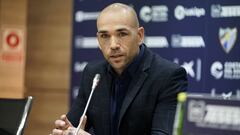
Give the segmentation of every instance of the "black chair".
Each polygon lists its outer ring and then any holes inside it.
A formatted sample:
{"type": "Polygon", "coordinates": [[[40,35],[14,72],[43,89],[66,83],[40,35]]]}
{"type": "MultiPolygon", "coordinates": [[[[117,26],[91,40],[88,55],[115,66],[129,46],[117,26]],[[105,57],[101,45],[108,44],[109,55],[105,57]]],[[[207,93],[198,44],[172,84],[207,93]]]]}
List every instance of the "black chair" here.
{"type": "Polygon", "coordinates": [[[30,96],[23,99],[0,99],[0,135],[23,135],[23,133],[27,118],[31,108],[33,97],[30,96]]]}

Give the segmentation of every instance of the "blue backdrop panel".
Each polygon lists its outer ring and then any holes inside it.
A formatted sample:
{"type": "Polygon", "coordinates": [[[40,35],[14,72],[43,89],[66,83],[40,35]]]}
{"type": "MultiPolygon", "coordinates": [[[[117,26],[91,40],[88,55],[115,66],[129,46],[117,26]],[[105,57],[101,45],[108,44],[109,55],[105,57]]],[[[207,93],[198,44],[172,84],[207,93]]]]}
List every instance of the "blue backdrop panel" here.
{"type": "MultiPolygon", "coordinates": [[[[189,84],[189,92],[228,94],[240,94],[240,39],[238,34],[240,29],[240,0],[234,0],[163,0],[159,1],[153,0],[144,1],[134,0],[130,1],[124,0],[116,1],[131,5],[136,11],[139,18],[140,25],[145,28],[145,43],[155,52],[165,58],[177,63],[185,68],[188,74],[189,84]]],[[[100,11],[109,4],[116,2],[112,0],[74,0],[73,21],[72,50],[71,90],[70,98],[72,102],[76,96],[79,86],[81,80],[80,76],[84,68],[89,61],[95,61],[103,58],[103,57],[98,47],[96,36],[96,18],[100,11]]]]}

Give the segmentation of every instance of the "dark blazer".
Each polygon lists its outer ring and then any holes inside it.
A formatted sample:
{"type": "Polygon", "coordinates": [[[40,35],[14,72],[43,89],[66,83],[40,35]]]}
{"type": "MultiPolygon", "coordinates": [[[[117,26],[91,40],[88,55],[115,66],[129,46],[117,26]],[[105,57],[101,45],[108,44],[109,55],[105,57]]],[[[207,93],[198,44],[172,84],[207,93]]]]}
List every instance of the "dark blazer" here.
{"type": "MultiPolygon", "coordinates": [[[[129,86],[120,111],[120,118],[118,126],[120,135],[171,135],[172,131],[175,114],[177,99],[176,99],[178,92],[187,90],[187,79],[185,70],[177,65],[162,58],[145,47],[145,50],[143,58],[135,76],[132,80],[129,86]]],[[[83,73],[78,97],[67,115],[68,118],[74,126],[78,125],[80,117],[82,114],[91,90],[93,77],[98,73],[101,75],[101,79],[92,97],[87,113],[87,128],[92,127],[96,135],[109,135],[110,133],[110,96],[112,80],[111,76],[107,70],[108,63],[105,60],[94,64],[89,63],[86,67],[83,73]]]]}

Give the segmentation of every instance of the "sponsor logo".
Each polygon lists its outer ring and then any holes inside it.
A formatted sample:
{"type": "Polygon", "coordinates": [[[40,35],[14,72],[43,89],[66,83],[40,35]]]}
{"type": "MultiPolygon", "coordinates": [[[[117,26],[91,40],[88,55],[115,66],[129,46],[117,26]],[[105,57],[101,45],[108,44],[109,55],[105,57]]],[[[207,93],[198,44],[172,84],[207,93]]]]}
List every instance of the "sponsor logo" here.
{"type": "Polygon", "coordinates": [[[236,92],[236,96],[239,100],[240,98],[240,89],[237,89],[236,92]]]}
{"type": "Polygon", "coordinates": [[[167,38],[164,36],[148,36],[146,37],[145,37],[144,41],[147,45],[148,47],[153,48],[165,48],[169,47],[169,44],[167,38]]]}
{"type": "Polygon", "coordinates": [[[96,37],[90,37],[76,36],[75,39],[74,43],[75,41],[75,48],[78,48],[76,49],[81,48],[98,48],[98,42],[96,37]]]}
{"type": "Polygon", "coordinates": [[[205,11],[206,12],[204,8],[200,8],[194,7],[190,8],[186,8],[181,5],[179,5],[175,8],[174,12],[175,18],[178,20],[182,20],[186,17],[198,17],[198,18],[205,15],[205,11]]]}
{"type": "Polygon", "coordinates": [[[74,72],[83,72],[84,69],[88,63],[89,62],[83,61],[85,62],[75,62],[74,67],[74,72]]]}
{"type": "Polygon", "coordinates": [[[100,13],[101,12],[91,12],[77,11],[75,14],[75,21],[78,22],[88,21],[92,20],[96,20],[98,16],[100,13]]]}
{"type": "Polygon", "coordinates": [[[224,99],[231,99],[233,95],[234,97],[234,94],[232,93],[236,92],[236,98],[240,98],[240,90],[239,89],[233,90],[227,90],[225,89],[226,92],[223,92],[219,94],[216,94],[216,91],[220,91],[215,89],[217,88],[212,88],[211,91],[211,96],[214,97],[218,97],[219,96],[224,99]]]}
{"type": "Polygon", "coordinates": [[[179,34],[175,34],[171,36],[171,44],[173,48],[200,48],[205,47],[205,43],[202,36],[183,36],[179,34]]]}
{"type": "Polygon", "coordinates": [[[223,75],[223,67],[222,63],[221,63],[218,61],[217,61],[213,63],[210,70],[211,71],[211,75],[215,77],[216,79],[220,79],[223,75]]]}
{"type": "Polygon", "coordinates": [[[220,28],[219,31],[219,38],[221,45],[223,49],[226,53],[229,53],[234,46],[237,38],[237,28],[235,27],[233,28],[220,28]]]}
{"type": "Polygon", "coordinates": [[[227,6],[222,6],[218,4],[214,5],[211,5],[211,16],[214,18],[219,18],[234,17],[240,17],[240,6],[238,5],[233,5],[235,6],[231,5],[227,6]]]}
{"type": "Polygon", "coordinates": [[[76,86],[72,88],[72,95],[73,99],[76,99],[78,95],[79,89],[81,87],[76,86]]]}
{"type": "Polygon", "coordinates": [[[183,62],[180,64],[179,59],[177,58],[175,58],[174,61],[175,63],[179,64],[186,70],[187,74],[192,78],[196,79],[196,81],[200,81],[201,79],[201,73],[202,63],[200,58],[199,60],[199,58],[194,61],[194,60],[189,61],[187,62],[183,62]]]}
{"type": "Polygon", "coordinates": [[[223,93],[220,95],[224,98],[222,99],[230,99],[230,98],[232,95],[232,91],[227,93],[223,93]]]}
{"type": "Polygon", "coordinates": [[[156,5],[151,7],[147,6],[143,6],[140,10],[140,14],[139,12],[140,19],[147,23],[148,22],[152,21],[153,22],[164,22],[168,21],[168,7],[164,5],[156,5]]]}
{"type": "Polygon", "coordinates": [[[222,62],[216,61],[211,65],[210,71],[212,76],[216,78],[214,79],[220,79],[222,78],[231,80],[236,79],[240,79],[240,62],[225,62],[224,64],[220,63],[222,62]]]}
{"type": "Polygon", "coordinates": [[[188,106],[188,115],[187,117],[190,122],[195,122],[197,126],[202,127],[214,128],[219,129],[225,129],[236,130],[240,131],[239,127],[240,125],[240,118],[239,120],[240,114],[240,108],[237,106],[218,105],[210,104],[206,104],[204,100],[190,100],[188,106]]]}

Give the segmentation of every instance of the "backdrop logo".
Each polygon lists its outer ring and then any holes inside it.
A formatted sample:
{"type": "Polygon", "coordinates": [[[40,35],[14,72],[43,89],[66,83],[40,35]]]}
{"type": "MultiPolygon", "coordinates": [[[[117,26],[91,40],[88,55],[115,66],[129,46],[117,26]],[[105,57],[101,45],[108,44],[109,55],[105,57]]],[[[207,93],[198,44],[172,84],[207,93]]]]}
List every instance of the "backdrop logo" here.
{"type": "Polygon", "coordinates": [[[75,100],[77,98],[79,90],[80,87],[76,86],[74,87],[73,87],[72,92],[72,96],[75,100]]]}
{"type": "Polygon", "coordinates": [[[82,61],[84,62],[75,62],[74,65],[74,72],[78,73],[79,72],[83,72],[83,71],[88,63],[87,61],[82,61]]]}
{"type": "Polygon", "coordinates": [[[211,96],[214,97],[218,96],[219,94],[221,98],[226,99],[231,99],[232,95],[233,97],[233,92],[236,91],[236,95],[238,99],[239,98],[240,98],[240,96],[238,97],[238,94],[237,96],[238,92],[240,92],[237,88],[237,90],[225,90],[227,89],[223,90],[226,92],[222,92],[217,95],[216,95],[216,91],[220,91],[222,91],[218,89],[218,90],[215,89],[217,88],[213,88],[209,91],[211,91],[211,96]]]}
{"type": "Polygon", "coordinates": [[[205,47],[205,43],[202,36],[183,36],[179,34],[175,34],[171,36],[171,44],[173,48],[198,48],[205,47]]]}
{"type": "Polygon", "coordinates": [[[240,62],[225,62],[224,64],[220,63],[222,62],[216,61],[211,65],[210,71],[212,76],[216,78],[214,79],[221,79],[223,77],[224,79],[228,79],[231,80],[236,79],[234,80],[240,79],[240,62]]]}
{"type": "Polygon", "coordinates": [[[201,73],[202,63],[200,58],[199,60],[199,58],[194,61],[195,60],[187,61],[187,62],[185,61],[181,63],[180,63],[178,58],[176,58],[175,57],[174,62],[181,65],[186,71],[188,75],[192,78],[196,79],[196,81],[200,81],[201,79],[201,73]]]}
{"type": "Polygon", "coordinates": [[[179,5],[175,8],[174,12],[175,18],[179,20],[183,20],[186,16],[191,17],[198,17],[198,18],[205,15],[205,9],[203,8],[191,7],[193,8],[186,8],[181,5],[179,5]]]}
{"type": "Polygon", "coordinates": [[[96,37],[89,37],[79,36],[75,36],[74,40],[74,44],[76,49],[85,48],[98,48],[98,42],[96,37]]]}
{"type": "Polygon", "coordinates": [[[213,63],[210,70],[211,71],[211,75],[215,77],[216,79],[220,79],[223,75],[223,71],[221,70],[223,70],[223,66],[221,62],[217,61],[213,63]]]}
{"type": "Polygon", "coordinates": [[[229,53],[234,46],[237,38],[237,29],[236,27],[234,28],[220,28],[219,31],[219,38],[221,45],[223,49],[226,53],[229,53]]]}
{"type": "Polygon", "coordinates": [[[156,22],[164,22],[168,21],[168,7],[164,5],[156,5],[151,7],[147,6],[143,6],[140,10],[140,15],[139,15],[141,19],[145,22],[151,22],[149,21],[156,22]]]}
{"type": "Polygon", "coordinates": [[[214,4],[216,5],[211,5],[211,16],[214,18],[218,18],[233,17],[240,17],[240,6],[238,5],[230,6],[232,5],[228,6],[222,6],[218,4],[214,4]]]}
{"type": "Polygon", "coordinates": [[[153,48],[167,48],[169,45],[167,38],[164,36],[146,36],[144,40],[145,44],[146,43],[148,47],[153,48]]]}
{"type": "Polygon", "coordinates": [[[91,12],[77,11],[75,14],[75,21],[78,22],[88,21],[92,20],[96,20],[100,12],[91,12]]]}

